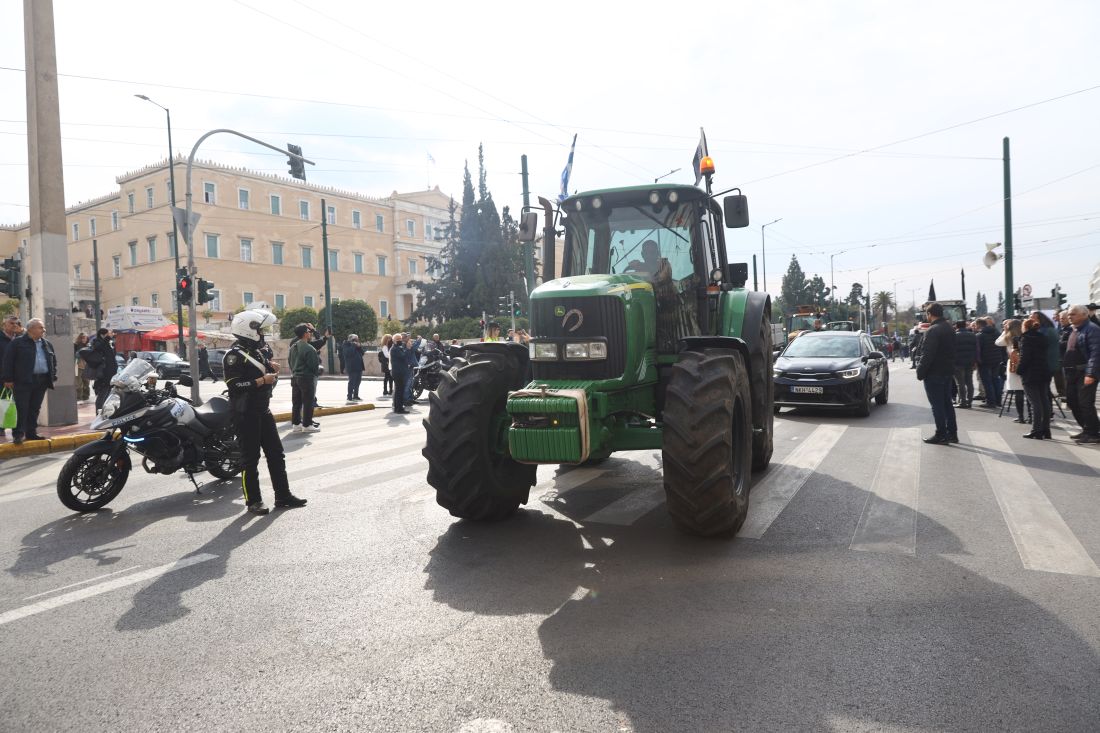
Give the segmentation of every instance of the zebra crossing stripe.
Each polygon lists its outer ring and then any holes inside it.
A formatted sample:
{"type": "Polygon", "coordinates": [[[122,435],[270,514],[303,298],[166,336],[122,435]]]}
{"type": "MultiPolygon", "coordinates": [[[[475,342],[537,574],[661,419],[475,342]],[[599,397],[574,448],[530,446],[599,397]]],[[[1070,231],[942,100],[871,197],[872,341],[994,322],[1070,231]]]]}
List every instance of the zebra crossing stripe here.
{"type": "Polygon", "coordinates": [[[979,459],[1006,522],[1024,567],[1033,570],[1094,577],[1100,577],[1100,570],[1037,483],[999,434],[994,432],[969,432],[971,443],[981,449],[979,459]]]}
{"type": "Polygon", "coordinates": [[[865,505],[850,546],[851,550],[914,555],[916,547],[916,518],[919,483],[920,428],[895,428],[890,430],[886,445],[880,458],[865,505]]]}
{"type": "MultiPolygon", "coordinates": [[[[1100,450],[1077,444],[1057,441],[1076,458],[1090,467],[1096,472],[1100,474],[1100,450]]],[[[1066,433],[1066,437],[1073,433],[1075,426],[1072,427],[1064,423],[1052,423],[1052,427],[1056,428],[1066,433]]]]}
{"type": "Polygon", "coordinates": [[[647,486],[637,489],[586,517],[581,521],[589,523],[609,524],[623,526],[629,526],[665,502],[665,493],[663,483],[659,485],[647,486]]]}
{"type": "Polygon", "coordinates": [[[760,539],[826,456],[834,447],[848,427],[844,425],[820,425],[781,463],[773,462],[771,469],[761,482],[752,487],[748,516],[738,536],[743,538],[760,539]]]}

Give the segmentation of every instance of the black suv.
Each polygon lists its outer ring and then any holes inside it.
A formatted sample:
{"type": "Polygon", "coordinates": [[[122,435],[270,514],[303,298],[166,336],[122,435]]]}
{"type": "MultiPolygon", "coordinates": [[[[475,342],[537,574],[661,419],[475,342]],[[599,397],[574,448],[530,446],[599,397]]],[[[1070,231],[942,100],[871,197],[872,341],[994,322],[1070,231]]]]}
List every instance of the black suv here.
{"type": "Polygon", "coordinates": [[[189,362],[181,360],[175,353],[154,351],[142,351],[137,353],[137,357],[150,363],[154,368],[159,379],[178,378],[183,374],[189,373],[190,367],[189,362]]]}

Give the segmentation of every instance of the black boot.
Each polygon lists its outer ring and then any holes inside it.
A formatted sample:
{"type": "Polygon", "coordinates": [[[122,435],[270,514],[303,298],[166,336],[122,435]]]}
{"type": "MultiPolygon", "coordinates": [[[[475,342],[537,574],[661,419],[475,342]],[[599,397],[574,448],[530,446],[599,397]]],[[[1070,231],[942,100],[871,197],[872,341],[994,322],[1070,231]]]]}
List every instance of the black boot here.
{"type": "Polygon", "coordinates": [[[277,508],[297,508],[304,507],[307,503],[307,499],[298,498],[289,492],[276,498],[274,505],[277,508]]]}

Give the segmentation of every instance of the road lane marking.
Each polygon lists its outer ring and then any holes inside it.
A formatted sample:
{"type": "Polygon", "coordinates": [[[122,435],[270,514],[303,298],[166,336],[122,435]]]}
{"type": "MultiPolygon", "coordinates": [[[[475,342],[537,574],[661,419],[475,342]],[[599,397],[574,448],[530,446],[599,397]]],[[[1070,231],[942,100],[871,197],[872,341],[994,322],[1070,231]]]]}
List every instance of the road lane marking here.
{"type": "Polygon", "coordinates": [[[629,526],[665,502],[666,495],[662,484],[645,486],[637,489],[597,511],[581,519],[582,523],[596,523],[629,526]]]}
{"type": "MultiPolygon", "coordinates": [[[[1075,457],[1093,469],[1095,472],[1100,473],[1100,450],[1083,445],[1069,442],[1056,441],[1061,445],[1075,457]]],[[[1067,439],[1073,432],[1073,428],[1063,423],[1052,423],[1052,427],[1065,431],[1067,439]]]]}
{"type": "Polygon", "coordinates": [[[216,559],[217,555],[203,553],[184,558],[178,561],[133,574],[100,583],[95,585],[31,604],[0,614],[0,626],[15,621],[80,601],[130,585],[155,578],[194,565],[216,559]]]}
{"type": "Polygon", "coordinates": [[[919,428],[895,428],[890,430],[885,447],[881,455],[864,508],[850,544],[851,550],[914,555],[916,547],[916,514],[918,501],[921,434],[919,428]]]}
{"type": "Polygon", "coordinates": [[[43,596],[52,594],[70,588],[91,583],[104,578],[128,572],[142,566],[136,565],[128,568],[101,575],[40,593],[26,597],[22,600],[26,601],[43,596]]]}
{"type": "Polygon", "coordinates": [[[602,469],[590,467],[586,468],[577,468],[549,478],[541,482],[536,486],[536,490],[552,490],[560,494],[570,491],[599,477],[608,471],[602,469]]]}
{"type": "Polygon", "coordinates": [[[761,482],[752,487],[748,515],[738,536],[743,538],[760,539],[836,444],[845,431],[847,425],[819,425],[804,441],[781,462],[773,461],[771,469],[761,482]]]}
{"type": "Polygon", "coordinates": [[[998,432],[968,432],[971,443],[980,448],[979,459],[1001,510],[1024,567],[1028,569],[1065,574],[1100,577],[1099,569],[1032,476],[1011,450],[998,432]]]}

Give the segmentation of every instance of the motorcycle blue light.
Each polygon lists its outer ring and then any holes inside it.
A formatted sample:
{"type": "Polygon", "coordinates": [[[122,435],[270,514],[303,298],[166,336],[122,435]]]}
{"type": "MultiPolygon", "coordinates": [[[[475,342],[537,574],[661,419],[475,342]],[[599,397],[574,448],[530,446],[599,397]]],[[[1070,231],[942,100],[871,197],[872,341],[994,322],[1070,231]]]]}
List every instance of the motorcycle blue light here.
{"type": "Polygon", "coordinates": [[[122,437],[126,442],[133,443],[143,442],[146,439],[143,437],[132,438],[127,436],[122,437]]]}

